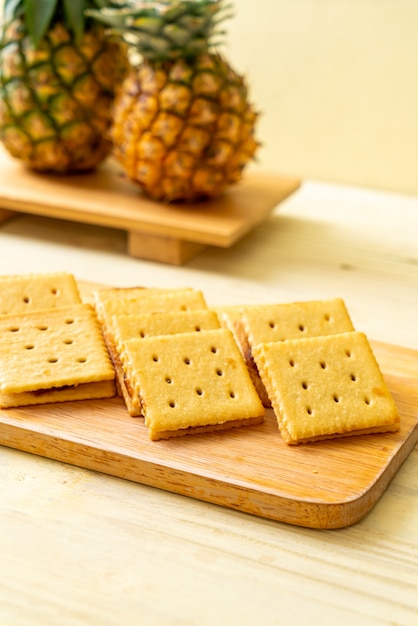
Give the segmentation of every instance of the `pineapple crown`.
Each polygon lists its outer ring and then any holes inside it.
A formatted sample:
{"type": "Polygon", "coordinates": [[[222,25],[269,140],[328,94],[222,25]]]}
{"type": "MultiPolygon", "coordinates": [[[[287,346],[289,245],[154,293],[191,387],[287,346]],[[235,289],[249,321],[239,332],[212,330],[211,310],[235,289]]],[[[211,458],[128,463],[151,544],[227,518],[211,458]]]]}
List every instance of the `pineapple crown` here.
{"type": "Polygon", "coordinates": [[[220,23],[232,16],[231,10],[232,5],[224,0],[131,0],[118,8],[106,6],[96,10],[87,10],[86,14],[93,17],[108,26],[113,34],[118,36],[139,54],[142,58],[150,60],[162,60],[198,56],[219,43],[215,38],[224,35],[224,31],[219,29],[220,23]]]}
{"type": "Polygon", "coordinates": [[[85,13],[87,9],[98,7],[101,9],[106,8],[116,7],[120,8],[126,4],[125,2],[102,0],[4,0],[3,16],[6,23],[18,17],[24,20],[28,33],[34,45],[38,45],[54,20],[58,19],[64,22],[67,27],[74,35],[78,39],[82,37],[85,27],[85,13]]]}

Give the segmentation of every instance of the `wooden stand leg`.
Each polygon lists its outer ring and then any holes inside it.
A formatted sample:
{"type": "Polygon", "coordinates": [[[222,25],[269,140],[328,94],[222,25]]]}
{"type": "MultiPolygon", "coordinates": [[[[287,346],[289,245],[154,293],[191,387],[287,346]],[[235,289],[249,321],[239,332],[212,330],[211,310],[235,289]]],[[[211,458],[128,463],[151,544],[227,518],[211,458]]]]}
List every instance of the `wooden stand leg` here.
{"type": "Polygon", "coordinates": [[[16,214],[15,212],[0,208],[0,223],[4,222],[11,218],[16,214]]]}
{"type": "Polygon", "coordinates": [[[206,246],[202,244],[198,243],[180,240],[167,237],[132,231],[128,233],[128,251],[130,255],[134,257],[156,261],[174,265],[182,265],[200,253],[206,246]]]}

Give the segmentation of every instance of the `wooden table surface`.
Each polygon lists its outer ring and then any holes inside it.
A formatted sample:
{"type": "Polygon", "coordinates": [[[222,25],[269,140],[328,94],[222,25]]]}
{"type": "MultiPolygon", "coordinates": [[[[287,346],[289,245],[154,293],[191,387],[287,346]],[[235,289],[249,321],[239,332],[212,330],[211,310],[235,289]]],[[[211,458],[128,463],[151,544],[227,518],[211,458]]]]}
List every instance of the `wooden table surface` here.
{"type": "MultiPolygon", "coordinates": [[[[20,626],[92,625],[97,626],[184,626],[297,624],[413,626],[418,622],[418,448],[413,450],[369,515],[355,525],[337,530],[316,530],[275,522],[7,448],[0,447],[0,625],[20,626]]],[[[177,267],[131,258],[126,253],[125,231],[20,214],[0,226],[0,274],[57,271],[71,271],[79,280],[124,286],[191,286],[203,290],[210,305],[319,299],[339,296],[345,300],[355,325],[372,339],[418,349],[418,198],[305,181],[297,191],[276,208],[267,220],[230,249],[208,248],[185,266],[177,267]]]]}

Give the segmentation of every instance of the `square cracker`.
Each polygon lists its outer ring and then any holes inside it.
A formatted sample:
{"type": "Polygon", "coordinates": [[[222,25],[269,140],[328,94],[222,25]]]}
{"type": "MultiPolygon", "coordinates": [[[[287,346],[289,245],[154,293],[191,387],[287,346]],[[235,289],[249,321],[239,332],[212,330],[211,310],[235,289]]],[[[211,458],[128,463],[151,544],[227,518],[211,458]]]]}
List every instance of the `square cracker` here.
{"type": "Polygon", "coordinates": [[[144,415],[150,438],[154,440],[201,432],[220,430],[232,427],[256,424],[263,422],[264,409],[254,388],[243,360],[230,331],[222,329],[162,336],[145,339],[132,339],[125,342],[124,358],[134,391],[140,396],[144,415]]]}
{"type": "Polygon", "coordinates": [[[295,339],[329,335],[353,331],[354,328],[343,300],[339,298],[333,299],[271,304],[242,308],[240,318],[234,318],[234,333],[248,367],[254,383],[263,402],[264,406],[270,406],[268,395],[260,378],[257,367],[252,354],[254,348],[262,343],[279,342],[295,339]]]}
{"type": "Polygon", "coordinates": [[[115,317],[112,324],[114,332],[114,336],[117,344],[123,343],[125,340],[133,338],[144,338],[153,336],[182,333],[187,332],[198,332],[206,330],[213,330],[220,327],[217,316],[214,312],[207,309],[202,310],[180,311],[132,315],[123,315],[115,317]]]}
{"type": "Polygon", "coordinates": [[[109,327],[113,317],[117,315],[129,315],[145,313],[195,310],[208,308],[202,291],[189,288],[164,289],[156,288],[129,288],[121,290],[104,290],[94,291],[93,294],[96,310],[100,321],[109,327]]]}
{"type": "Polygon", "coordinates": [[[115,395],[115,372],[105,345],[93,307],[88,304],[78,304],[70,306],[44,310],[20,315],[4,316],[0,319],[0,407],[6,407],[45,403],[53,401],[108,397],[115,395]]]}
{"type": "MultiPolygon", "coordinates": [[[[170,291],[170,289],[164,288],[159,288],[140,286],[131,286],[129,287],[104,287],[94,291],[94,296],[98,302],[103,302],[108,300],[125,299],[133,299],[142,297],[143,294],[152,292],[155,293],[159,292],[170,291]]],[[[184,288],[188,290],[193,288],[184,288]]]]}
{"type": "Polygon", "coordinates": [[[250,347],[265,343],[295,339],[330,335],[353,331],[354,328],[343,300],[339,298],[325,300],[317,300],[254,306],[242,311],[242,321],[250,347]]]}
{"type": "Polygon", "coordinates": [[[112,324],[112,337],[108,344],[109,349],[116,371],[119,393],[123,396],[130,416],[136,416],[141,415],[141,407],[138,399],[133,396],[129,381],[125,375],[119,354],[123,352],[125,340],[136,338],[141,339],[154,336],[190,332],[199,332],[219,328],[219,322],[215,313],[206,309],[194,311],[183,311],[167,313],[157,313],[134,315],[123,315],[115,317],[112,324]]]}
{"type": "Polygon", "coordinates": [[[0,276],[0,315],[20,314],[43,309],[54,308],[60,306],[66,306],[82,302],[75,279],[70,273],[57,273],[33,274],[6,276],[0,276]]]}
{"type": "Polygon", "coordinates": [[[355,331],[336,335],[261,344],[254,349],[254,356],[271,401],[283,439],[288,444],[293,444],[351,435],[395,431],[399,429],[399,417],[396,405],[386,385],[366,336],[362,333],[355,331]]]}

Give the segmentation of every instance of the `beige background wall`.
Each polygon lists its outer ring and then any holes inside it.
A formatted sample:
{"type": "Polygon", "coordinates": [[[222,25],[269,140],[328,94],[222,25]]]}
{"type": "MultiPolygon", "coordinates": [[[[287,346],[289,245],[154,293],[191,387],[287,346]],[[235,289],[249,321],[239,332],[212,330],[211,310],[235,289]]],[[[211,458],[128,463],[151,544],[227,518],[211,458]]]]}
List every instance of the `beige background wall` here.
{"type": "Polygon", "coordinates": [[[236,16],[228,24],[230,36],[228,51],[237,69],[248,73],[253,98],[263,113],[259,125],[259,134],[265,146],[259,154],[261,166],[308,177],[413,193],[418,193],[418,0],[235,0],[236,16]]]}
{"type": "Polygon", "coordinates": [[[259,124],[259,137],[263,143],[257,167],[306,177],[418,194],[418,0],[233,0],[236,16],[225,24],[229,32],[225,49],[235,69],[248,74],[252,98],[262,112],[259,124]]]}

